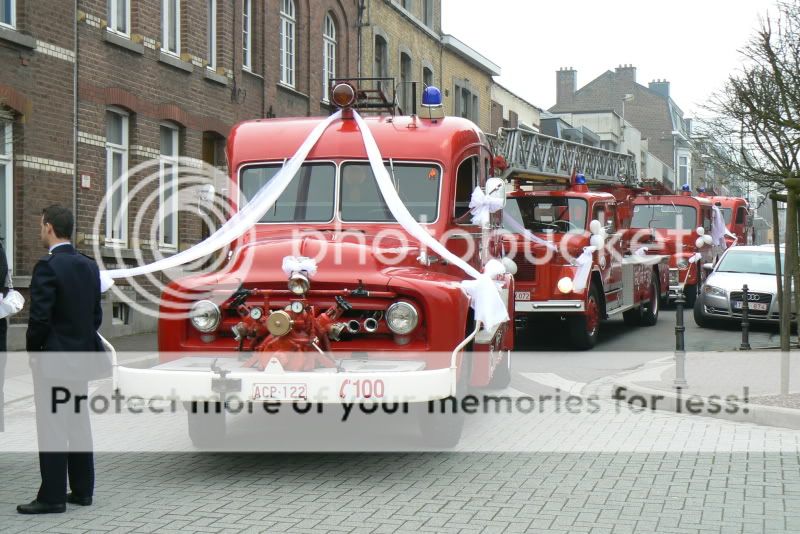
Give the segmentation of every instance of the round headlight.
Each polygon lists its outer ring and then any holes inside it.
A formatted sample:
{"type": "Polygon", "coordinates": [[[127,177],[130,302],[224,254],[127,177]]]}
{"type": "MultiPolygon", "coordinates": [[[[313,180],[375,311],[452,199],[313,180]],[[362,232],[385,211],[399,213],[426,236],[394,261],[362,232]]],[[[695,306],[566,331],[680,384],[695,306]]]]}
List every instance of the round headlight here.
{"type": "Polygon", "coordinates": [[[300,272],[295,272],[290,276],[288,283],[288,287],[290,291],[296,295],[304,295],[309,290],[310,286],[309,279],[305,275],[300,272]]]}
{"type": "Polygon", "coordinates": [[[419,318],[416,309],[410,304],[406,302],[396,302],[388,308],[385,319],[388,326],[393,333],[401,335],[405,335],[411,332],[417,327],[419,318]]]}
{"type": "Polygon", "coordinates": [[[688,268],[689,263],[687,259],[679,259],[676,264],[679,269],[684,269],[688,268]]]}
{"type": "Polygon", "coordinates": [[[211,301],[206,300],[202,300],[193,304],[190,310],[189,316],[192,324],[199,331],[203,333],[213,332],[219,326],[221,315],[219,307],[211,301]]]}
{"type": "Polygon", "coordinates": [[[558,281],[557,286],[558,290],[562,293],[566,294],[572,292],[574,287],[573,280],[569,277],[563,277],[558,281]]]}

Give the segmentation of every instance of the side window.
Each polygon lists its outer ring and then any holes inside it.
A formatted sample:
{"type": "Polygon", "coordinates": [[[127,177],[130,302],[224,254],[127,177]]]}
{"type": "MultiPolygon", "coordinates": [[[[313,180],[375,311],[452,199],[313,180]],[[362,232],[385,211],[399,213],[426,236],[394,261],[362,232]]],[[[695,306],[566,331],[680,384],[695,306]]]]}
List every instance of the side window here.
{"type": "Polygon", "coordinates": [[[610,234],[615,232],[614,210],[612,205],[604,203],[599,203],[594,206],[592,218],[598,220],[606,230],[606,232],[610,234]]]}
{"type": "Polygon", "coordinates": [[[703,220],[702,225],[708,234],[711,230],[711,218],[710,209],[704,207],[702,210],[703,220]]]}
{"type": "Polygon", "coordinates": [[[469,205],[473,191],[479,182],[479,164],[477,156],[473,156],[464,160],[458,167],[456,178],[456,186],[454,208],[454,218],[459,219],[469,212],[469,205]]]}
{"type": "Polygon", "coordinates": [[[612,204],[608,204],[606,208],[606,213],[607,219],[603,223],[606,229],[606,232],[610,235],[616,232],[617,225],[616,222],[616,206],[612,204]]]}
{"type": "Polygon", "coordinates": [[[736,220],[736,224],[738,225],[747,223],[746,222],[747,216],[747,212],[746,208],[742,207],[739,207],[737,211],[736,220]]]}

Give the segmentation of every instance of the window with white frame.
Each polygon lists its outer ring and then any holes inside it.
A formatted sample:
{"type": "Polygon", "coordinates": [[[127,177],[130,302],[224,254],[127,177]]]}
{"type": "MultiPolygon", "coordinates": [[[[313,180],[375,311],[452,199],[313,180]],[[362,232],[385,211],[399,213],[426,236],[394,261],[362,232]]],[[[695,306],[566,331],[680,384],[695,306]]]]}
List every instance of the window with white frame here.
{"type": "MultiPolygon", "coordinates": [[[[107,5],[107,27],[109,30],[126,36],[130,34],[130,0],[108,0],[107,5]]],[[[8,1],[6,0],[0,0],[1,1],[8,1]]]]}
{"type": "Polygon", "coordinates": [[[0,0],[0,25],[14,28],[16,25],[16,0],[0,0]]]}
{"type": "Polygon", "coordinates": [[[181,52],[180,31],[180,10],[181,12],[180,0],[162,0],[162,50],[179,57],[181,52]]]}
{"type": "Polygon", "coordinates": [[[323,100],[327,102],[329,100],[330,80],[336,77],[336,28],[334,20],[329,13],[325,18],[323,38],[323,100]]]}
{"type": "Polygon", "coordinates": [[[682,184],[688,184],[689,169],[688,156],[679,156],[679,178],[682,184]]]}
{"type": "Polygon", "coordinates": [[[116,245],[127,245],[127,208],[128,186],[129,118],[127,113],[119,109],[114,108],[106,111],[106,227],[105,236],[107,244],[116,245]]]}
{"type": "Polygon", "coordinates": [[[179,158],[179,128],[171,123],[162,123],[160,127],[160,157],[159,168],[160,172],[159,189],[159,213],[157,217],[159,228],[159,246],[166,248],[177,248],[178,240],[178,180],[179,158]]]}
{"type": "Polygon", "coordinates": [[[294,88],[295,83],[295,5],[293,0],[282,0],[280,16],[280,41],[281,45],[280,52],[281,82],[294,88]]]}
{"type": "Polygon", "coordinates": [[[207,57],[208,63],[207,67],[212,70],[216,70],[217,40],[217,0],[207,0],[207,57]]]}
{"type": "Polygon", "coordinates": [[[243,0],[243,26],[242,30],[243,44],[243,68],[250,70],[252,69],[252,0],[243,0]]]}
{"type": "MultiPolygon", "coordinates": [[[[0,118],[0,237],[9,263],[13,266],[13,234],[12,230],[13,220],[13,140],[12,133],[13,129],[11,121],[0,118]]],[[[1,286],[4,281],[0,281],[1,286]]]]}

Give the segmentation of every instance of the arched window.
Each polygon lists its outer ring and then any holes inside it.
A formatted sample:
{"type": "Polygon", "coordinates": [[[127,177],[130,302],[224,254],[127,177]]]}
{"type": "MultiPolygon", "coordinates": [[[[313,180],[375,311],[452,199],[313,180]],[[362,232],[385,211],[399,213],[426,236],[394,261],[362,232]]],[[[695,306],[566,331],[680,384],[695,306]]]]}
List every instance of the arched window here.
{"type": "Polygon", "coordinates": [[[403,114],[410,114],[413,107],[411,85],[411,57],[405,53],[401,53],[400,58],[400,84],[399,88],[400,92],[399,97],[399,104],[401,107],[403,114]]]}
{"type": "Polygon", "coordinates": [[[280,36],[281,48],[280,50],[281,82],[289,86],[294,87],[295,83],[295,5],[293,0],[282,0],[280,18],[280,36]]]}
{"type": "Polygon", "coordinates": [[[324,24],[323,41],[323,86],[322,97],[323,101],[328,101],[330,88],[329,81],[336,77],[336,28],[334,20],[330,13],[325,18],[324,24]]]}
{"type": "MultiPolygon", "coordinates": [[[[387,77],[387,62],[388,46],[386,41],[382,36],[378,35],[375,37],[374,50],[374,65],[373,76],[377,78],[383,78],[387,77]]],[[[383,83],[378,83],[378,89],[383,90],[387,90],[391,88],[384,87],[383,83]]]]}

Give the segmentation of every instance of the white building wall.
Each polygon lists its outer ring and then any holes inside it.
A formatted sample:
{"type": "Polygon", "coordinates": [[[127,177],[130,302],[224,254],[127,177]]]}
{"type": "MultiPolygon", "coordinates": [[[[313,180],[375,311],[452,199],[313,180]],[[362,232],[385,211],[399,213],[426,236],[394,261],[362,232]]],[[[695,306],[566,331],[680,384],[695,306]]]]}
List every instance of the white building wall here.
{"type": "Polygon", "coordinates": [[[519,122],[533,127],[538,131],[540,127],[541,110],[532,104],[514,94],[502,86],[493,82],[491,89],[491,99],[501,105],[503,109],[503,118],[509,120],[509,111],[513,111],[517,114],[519,122]]]}

